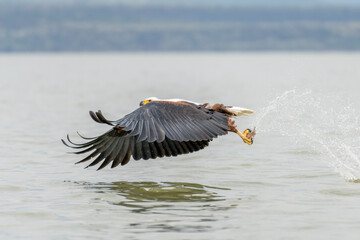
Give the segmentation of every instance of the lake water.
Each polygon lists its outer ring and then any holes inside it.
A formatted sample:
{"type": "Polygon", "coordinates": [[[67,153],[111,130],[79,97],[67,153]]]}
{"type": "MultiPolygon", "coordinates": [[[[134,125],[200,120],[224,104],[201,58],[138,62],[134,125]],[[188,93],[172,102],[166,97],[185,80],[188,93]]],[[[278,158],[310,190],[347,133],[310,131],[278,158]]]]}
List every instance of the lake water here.
{"type": "Polygon", "coordinates": [[[0,119],[1,157],[0,239],[262,239],[359,239],[360,231],[360,93],[360,53],[316,53],[170,54],[85,54],[0,54],[0,119]],[[182,156],[144,161],[131,161],[126,166],[98,171],[94,168],[83,169],[87,165],[73,165],[82,157],[66,153],[70,150],[59,142],[67,134],[79,141],[76,131],[86,136],[95,136],[107,131],[108,127],[92,122],[87,111],[100,109],[108,119],[117,119],[137,108],[140,101],[151,96],[162,98],[181,98],[200,102],[221,103],[255,109],[256,115],[237,118],[238,129],[257,126],[258,133],[252,146],[245,145],[237,135],[232,134],[213,140],[209,147],[199,152],[182,156]]]}

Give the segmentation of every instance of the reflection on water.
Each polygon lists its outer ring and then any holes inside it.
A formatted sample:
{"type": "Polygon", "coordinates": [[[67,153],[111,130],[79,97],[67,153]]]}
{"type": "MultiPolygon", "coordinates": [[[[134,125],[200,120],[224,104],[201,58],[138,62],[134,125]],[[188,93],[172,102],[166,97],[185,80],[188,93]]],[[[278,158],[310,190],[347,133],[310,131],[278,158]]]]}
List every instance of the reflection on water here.
{"type": "Polygon", "coordinates": [[[212,187],[194,183],[176,182],[163,182],[159,183],[155,182],[132,182],[120,181],[122,182],[104,183],[99,183],[92,186],[92,188],[116,191],[120,195],[125,197],[125,198],[134,202],[156,201],[167,202],[206,202],[219,201],[224,200],[218,193],[209,190],[231,190],[227,188],[212,187]]]}
{"type": "Polygon", "coordinates": [[[135,182],[119,181],[121,182],[103,183],[79,183],[86,186],[87,189],[95,190],[95,193],[102,194],[102,196],[95,199],[100,199],[104,200],[103,196],[107,194],[114,194],[121,198],[113,197],[106,199],[109,204],[117,206],[125,207],[129,213],[142,214],[142,217],[128,223],[128,228],[134,230],[141,231],[145,229],[157,232],[201,232],[213,230],[212,222],[218,221],[222,219],[215,215],[214,212],[226,212],[230,209],[236,207],[236,204],[229,204],[226,200],[225,196],[220,193],[223,191],[227,191],[232,189],[209,186],[195,183],[177,182],[135,182]],[[155,213],[157,217],[156,221],[152,220],[155,213]],[[147,217],[152,217],[148,221],[147,217]]]}

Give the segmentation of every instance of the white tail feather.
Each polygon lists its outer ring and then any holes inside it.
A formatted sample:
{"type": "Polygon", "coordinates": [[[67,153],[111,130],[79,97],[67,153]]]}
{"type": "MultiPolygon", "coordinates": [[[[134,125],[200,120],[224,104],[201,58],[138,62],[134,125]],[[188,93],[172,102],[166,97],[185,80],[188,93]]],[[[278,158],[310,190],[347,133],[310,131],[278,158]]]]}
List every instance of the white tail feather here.
{"type": "Polygon", "coordinates": [[[240,107],[230,106],[232,107],[226,107],[228,111],[229,111],[233,114],[235,115],[232,117],[245,116],[246,116],[250,114],[252,114],[256,111],[253,111],[253,110],[240,107]]]}

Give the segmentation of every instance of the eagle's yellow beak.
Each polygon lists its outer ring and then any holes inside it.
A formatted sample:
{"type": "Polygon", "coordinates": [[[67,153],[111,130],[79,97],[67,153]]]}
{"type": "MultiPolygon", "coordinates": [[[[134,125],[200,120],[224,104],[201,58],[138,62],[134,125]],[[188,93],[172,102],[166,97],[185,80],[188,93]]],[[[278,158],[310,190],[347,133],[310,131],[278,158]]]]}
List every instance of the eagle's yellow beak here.
{"type": "Polygon", "coordinates": [[[148,103],[152,101],[148,99],[149,100],[145,100],[141,101],[139,105],[142,106],[146,105],[148,103]]]}

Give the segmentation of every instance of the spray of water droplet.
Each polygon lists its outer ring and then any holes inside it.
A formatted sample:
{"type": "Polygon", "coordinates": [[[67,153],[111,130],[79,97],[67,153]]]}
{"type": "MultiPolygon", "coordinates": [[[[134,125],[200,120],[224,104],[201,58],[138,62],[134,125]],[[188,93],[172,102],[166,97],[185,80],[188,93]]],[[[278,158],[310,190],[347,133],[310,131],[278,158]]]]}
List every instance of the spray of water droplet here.
{"type": "Polygon", "coordinates": [[[310,91],[305,91],[291,90],[285,92],[269,103],[269,105],[259,111],[254,119],[253,124],[256,128],[258,133],[262,133],[279,134],[290,139],[296,144],[320,153],[321,158],[326,161],[330,165],[348,181],[358,181],[360,177],[360,130],[359,115],[349,100],[345,99],[338,95],[331,95],[315,94],[310,91]]]}

